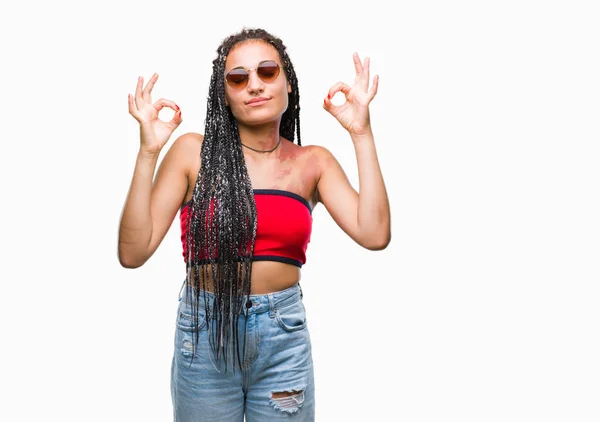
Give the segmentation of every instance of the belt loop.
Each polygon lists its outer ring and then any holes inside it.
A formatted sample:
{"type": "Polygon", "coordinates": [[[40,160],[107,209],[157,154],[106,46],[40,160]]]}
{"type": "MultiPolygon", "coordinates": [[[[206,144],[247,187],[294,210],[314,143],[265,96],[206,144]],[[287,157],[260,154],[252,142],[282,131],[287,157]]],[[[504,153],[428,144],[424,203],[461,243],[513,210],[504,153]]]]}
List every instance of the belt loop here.
{"type": "Polygon", "coordinates": [[[269,304],[269,310],[270,314],[274,312],[276,309],[272,293],[271,293],[266,296],[268,296],[269,304]]]}
{"type": "Polygon", "coordinates": [[[298,286],[300,290],[300,295],[302,300],[303,298],[303,294],[302,289],[300,285],[300,282],[298,282],[298,286]]]}

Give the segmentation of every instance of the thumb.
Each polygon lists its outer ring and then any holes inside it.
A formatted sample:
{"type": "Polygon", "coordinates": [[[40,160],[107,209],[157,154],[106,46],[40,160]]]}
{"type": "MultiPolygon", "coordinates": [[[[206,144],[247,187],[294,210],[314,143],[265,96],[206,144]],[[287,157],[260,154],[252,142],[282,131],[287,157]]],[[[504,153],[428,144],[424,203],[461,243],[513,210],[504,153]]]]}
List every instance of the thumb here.
{"type": "Polygon", "coordinates": [[[328,93],[327,97],[324,98],[323,108],[330,113],[333,114],[334,110],[336,107],[331,101],[331,97],[328,93]]]}
{"type": "Polygon", "coordinates": [[[172,126],[176,127],[180,125],[182,121],[182,118],[181,111],[178,106],[176,111],[173,117],[169,122],[172,126]]]}

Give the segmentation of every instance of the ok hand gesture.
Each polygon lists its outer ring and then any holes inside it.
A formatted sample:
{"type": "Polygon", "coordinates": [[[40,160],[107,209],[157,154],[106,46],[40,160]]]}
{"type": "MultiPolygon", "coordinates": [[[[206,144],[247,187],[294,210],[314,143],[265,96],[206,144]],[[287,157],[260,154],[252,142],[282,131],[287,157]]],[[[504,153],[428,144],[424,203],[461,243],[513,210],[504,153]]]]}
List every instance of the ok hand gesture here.
{"type": "Polygon", "coordinates": [[[158,74],[155,73],[150,79],[142,91],[143,78],[139,76],[134,98],[128,94],[129,112],[140,124],[140,147],[145,153],[158,155],[161,150],[172,134],[182,121],[180,108],[172,101],[161,98],[152,104],[151,93],[153,88],[158,78],[158,74]],[[169,122],[163,122],[158,117],[159,112],[163,107],[168,107],[174,110],[175,114],[169,122]]]}
{"type": "Polygon", "coordinates": [[[354,53],[353,57],[355,66],[356,74],[354,85],[351,87],[340,81],[329,89],[327,98],[325,98],[323,108],[335,117],[346,130],[352,135],[362,135],[371,131],[370,122],[369,111],[368,107],[377,92],[379,76],[375,76],[371,87],[369,90],[369,68],[370,60],[367,56],[364,61],[364,65],[360,60],[358,54],[354,53]],[[341,105],[337,106],[332,103],[331,99],[336,93],[341,91],[345,96],[346,101],[341,105]]]}

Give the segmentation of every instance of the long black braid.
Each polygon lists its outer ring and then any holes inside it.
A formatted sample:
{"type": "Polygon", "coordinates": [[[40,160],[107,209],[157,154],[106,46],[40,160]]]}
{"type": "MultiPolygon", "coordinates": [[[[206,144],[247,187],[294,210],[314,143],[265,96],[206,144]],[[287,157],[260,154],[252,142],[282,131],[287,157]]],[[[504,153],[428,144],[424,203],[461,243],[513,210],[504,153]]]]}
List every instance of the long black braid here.
{"type": "MultiPolygon", "coordinates": [[[[226,371],[229,352],[235,350],[240,369],[245,351],[245,341],[241,354],[238,339],[238,323],[244,301],[250,295],[252,264],[257,225],[256,207],[252,185],[245,163],[237,122],[230,109],[225,103],[225,60],[231,49],[238,44],[250,40],[260,40],[273,46],[278,52],[292,92],[288,94],[288,107],[282,116],[279,135],[301,146],[299,115],[300,111],[298,81],[293,66],[282,41],[264,30],[244,28],[241,32],[228,36],[217,49],[218,56],[213,60],[213,72],[210,81],[204,139],[201,151],[201,165],[193,193],[186,222],[187,230],[186,286],[192,309],[193,326],[197,326],[199,318],[199,296],[203,293],[206,321],[211,349],[218,362],[222,358],[226,371]],[[213,315],[206,295],[209,279],[212,274],[214,297],[212,305],[213,315]]],[[[199,332],[192,331],[192,361],[195,353],[199,332]]],[[[231,364],[235,373],[235,358],[231,364]]]]}

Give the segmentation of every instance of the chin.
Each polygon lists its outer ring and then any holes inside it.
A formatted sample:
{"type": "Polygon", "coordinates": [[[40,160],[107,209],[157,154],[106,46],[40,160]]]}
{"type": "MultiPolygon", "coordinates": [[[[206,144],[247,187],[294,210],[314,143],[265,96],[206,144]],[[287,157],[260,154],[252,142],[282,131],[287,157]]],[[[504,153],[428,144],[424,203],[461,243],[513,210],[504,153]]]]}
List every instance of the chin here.
{"type": "Polygon", "coordinates": [[[273,110],[268,108],[263,108],[260,110],[251,110],[247,111],[242,119],[237,118],[239,122],[249,126],[267,124],[265,123],[275,122],[281,119],[283,114],[287,108],[284,109],[278,112],[273,112],[273,110]]]}

